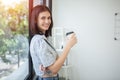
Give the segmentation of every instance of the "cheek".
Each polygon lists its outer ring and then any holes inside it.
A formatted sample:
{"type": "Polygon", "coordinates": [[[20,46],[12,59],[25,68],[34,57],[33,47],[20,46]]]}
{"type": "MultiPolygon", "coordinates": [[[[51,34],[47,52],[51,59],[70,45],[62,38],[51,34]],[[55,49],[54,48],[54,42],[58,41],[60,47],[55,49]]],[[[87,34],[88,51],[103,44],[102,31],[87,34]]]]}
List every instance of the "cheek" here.
{"type": "Polygon", "coordinates": [[[41,26],[40,21],[39,23],[38,21],[37,26],[40,30],[41,26]]]}
{"type": "Polygon", "coordinates": [[[51,24],[51,20],[49,20],[50,25],[51,24]]]}
{"type": "Polygon", "coordinates": [[[42,25],[43,21],[42,20],[38,20],[37,22],[38,26],[42,25]]]}

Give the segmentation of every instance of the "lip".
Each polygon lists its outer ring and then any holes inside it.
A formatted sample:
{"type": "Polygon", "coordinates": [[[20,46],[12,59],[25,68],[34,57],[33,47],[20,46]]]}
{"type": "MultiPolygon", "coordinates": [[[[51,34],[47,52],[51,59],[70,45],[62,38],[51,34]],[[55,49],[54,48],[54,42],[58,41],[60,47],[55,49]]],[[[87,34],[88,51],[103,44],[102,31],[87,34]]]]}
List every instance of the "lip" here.
{"type": "Polygon", "coordinates": [[[44,25],[44,27],[49,27],[49,25],[44,25]]]}
{"type": "Polygon", "coordinates": [[[47,25],[42,26],[46,29],[48,29],[50,27],[47,25]]]}
{"type": "Polygon", "coordinates": [[[51,25],[48,24],[46,24],[42,26],[48,27],[51,25]]]}

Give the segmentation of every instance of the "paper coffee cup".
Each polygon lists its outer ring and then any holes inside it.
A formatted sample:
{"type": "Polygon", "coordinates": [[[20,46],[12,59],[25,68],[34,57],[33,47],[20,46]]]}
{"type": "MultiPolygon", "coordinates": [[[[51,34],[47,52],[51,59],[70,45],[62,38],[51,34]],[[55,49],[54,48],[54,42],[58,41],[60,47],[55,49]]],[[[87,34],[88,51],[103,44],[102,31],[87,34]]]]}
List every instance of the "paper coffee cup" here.
{"type": "Polygon", "coordinates": [[[72,31],[71,32],[67,32],[66,35],[69,40],[71,36],[71,34],[75,33],[72,31]]]}

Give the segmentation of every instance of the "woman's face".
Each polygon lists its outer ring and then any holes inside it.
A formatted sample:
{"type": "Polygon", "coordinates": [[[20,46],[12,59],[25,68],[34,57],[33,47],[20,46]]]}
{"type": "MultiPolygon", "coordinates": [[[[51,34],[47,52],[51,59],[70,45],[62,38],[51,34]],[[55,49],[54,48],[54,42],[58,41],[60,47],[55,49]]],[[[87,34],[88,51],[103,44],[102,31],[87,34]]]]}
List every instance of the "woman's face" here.
{"type": "Polygon", "coordinates": [[[44,33],[47,31],[45,30],[48,30],[51,23],[51,16],[49,12],[48,11],[44,11],[44,12],[39,13],[38,19],[37,22],[38,20],[37,24],[39,29],[44,33]]]}

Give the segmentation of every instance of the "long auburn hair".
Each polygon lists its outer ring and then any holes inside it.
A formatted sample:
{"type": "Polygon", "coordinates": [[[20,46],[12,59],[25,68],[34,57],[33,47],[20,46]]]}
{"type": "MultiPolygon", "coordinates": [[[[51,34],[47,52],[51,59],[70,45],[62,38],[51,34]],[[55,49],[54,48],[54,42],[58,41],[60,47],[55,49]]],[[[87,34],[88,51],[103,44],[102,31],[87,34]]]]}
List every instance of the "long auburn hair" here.
{"type": "Polygon", "coordinates": [[[44,34],[41,32],[40,31],[38,28],[37,22],[39,14],[40,13],[46,11],[48,11],[50,13],[51,17],[51,23],[49,28],[45,33],[46,38],[47,37],[52,36],[52,29],[53,25],[52,14],[48,7],[47,7],[44,5],[39,5],[35,6],[32,10],[30,22],[30,30],[33,37],[35,34],[44,34]]]}

